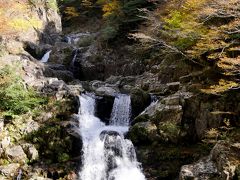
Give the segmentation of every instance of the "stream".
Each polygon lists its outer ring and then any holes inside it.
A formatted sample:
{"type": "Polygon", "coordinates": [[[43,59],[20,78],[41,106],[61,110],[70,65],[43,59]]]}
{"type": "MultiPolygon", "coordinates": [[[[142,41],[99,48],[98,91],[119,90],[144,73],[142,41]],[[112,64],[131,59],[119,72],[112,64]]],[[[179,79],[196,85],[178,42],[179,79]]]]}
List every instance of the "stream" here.
{"type": "Polygon", "coordinates": [[[95,107],[96,103],[94,94],[82,94],[79,98],[80,103],[79,112],[79,131],[82,138],[83,144],[83,164],[79,174],[81,180],[146,180],[141,170],[140,165],[137,160],[135,150],[133,145],[131,141],[124,138],[124,134],[128,131],[129,127],[129,123],[131,112],[131,100],[129,95],[121,94],[116,95],[113,106],[109,125],[105,125],[99,118],[95,116],[95,107]]]}

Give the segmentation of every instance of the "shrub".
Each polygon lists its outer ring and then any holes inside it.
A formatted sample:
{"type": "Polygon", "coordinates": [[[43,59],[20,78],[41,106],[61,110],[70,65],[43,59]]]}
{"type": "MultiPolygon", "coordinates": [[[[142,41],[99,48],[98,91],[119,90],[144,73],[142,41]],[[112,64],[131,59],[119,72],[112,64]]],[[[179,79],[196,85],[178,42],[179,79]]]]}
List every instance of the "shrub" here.
{"type": "Polygon", "coordinates": [[[8,66],[5,66],[4,68],[0,70],[0,109],[1,111],[5,111],[4,114],[11,115],[17,115],[26,113],[33,110],[36,106],[37,107],[46,102],[46,98],[44,98],[40,97],[38,93],[31,88],[27,88],[24,83],[22,79],[15,73],[16,71],[17,70],[12,67],[8,66]]]}

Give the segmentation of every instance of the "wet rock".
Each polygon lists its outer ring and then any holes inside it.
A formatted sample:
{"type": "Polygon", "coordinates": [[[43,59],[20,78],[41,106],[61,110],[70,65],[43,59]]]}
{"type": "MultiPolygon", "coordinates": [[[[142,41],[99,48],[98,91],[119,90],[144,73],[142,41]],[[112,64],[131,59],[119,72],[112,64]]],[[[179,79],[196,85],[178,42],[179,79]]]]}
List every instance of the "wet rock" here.
{"type": "Polygon", "coordinates": [[[56,70],[49,68],[45,68],[44,73],[45,76],[48,77],[55,77],[66,82],[69,82],[74,80],[74,78],[73,73],[67,70],[56,70]]]}
{"type": "Polygon", "coordinates": [[[58,42],[52,47],[51,51],[52,49],[52,51],[51,55],[49,59],[49,63],[56,64],[61,64],[67,66],[65,67],[70,67],[71,63],[73,57],[72,56],[73,48],[74,50],[73,46],[67,43],[59,42],[58,42]]]}
{"type": "Polygon", "coordinates": [[[67,86],[69,90],[69,94],[74,95],[72,96],[77,96],[81,94],[81,92],[85,91],[84,90],[82,86],[82,84],[78,84],[74,85],[69,85],[67,86]]]}
{"type": "Polygon", "coordinates": [[[110,136],[116,136],[114,137],[119,136],[121,135],[116,131],[113,131],[105,130],[101,132],[100,135],[100,139],[103,140],[104,140],[104,139],[107,135],[110,136]]]}
{"type": "Polygon", "coordinates": [[[20,164],[16,163],[11,163],[11,164],[0,166],[0,173],[5,176],[9,176],[8,177],[10,176],[13,177],[17,171],[20,166],[20,164]]]}
{"type": "Polygon", "coordinates": [[[117,92],[117,91],[111,87],[99,87],[99,88],[95,90],[97,91],[95,91],[97,95],[103,96],[101,95],[112,96],[113,96],[118,93],[117,92]]]}
{"type": "Polygon", "coordinates": [[[25,163],[27,161],[27,157],[23,150],[21,146],[14,146],[10,148],[8,148],[6,149],[5,154],[8,158],[10,161],[20,163],[25,163]]]}
{"type": "Polygon", "coordinates": [[[100,118],[104,123],[109,124],[110,119],[113,105],[115,97],[113,96],[102,96],[104,97],[100,97],[96,99],[96,116],[100,118]]]}
{"type": "Polygon", "coordinates": [[[130,94],[131,98],[132,114],[133,119],[135,117],[143,111],[151,102],[151,98],[149,94],[142,90],[138,88],[136,88],[132,90],[130,94]]]}

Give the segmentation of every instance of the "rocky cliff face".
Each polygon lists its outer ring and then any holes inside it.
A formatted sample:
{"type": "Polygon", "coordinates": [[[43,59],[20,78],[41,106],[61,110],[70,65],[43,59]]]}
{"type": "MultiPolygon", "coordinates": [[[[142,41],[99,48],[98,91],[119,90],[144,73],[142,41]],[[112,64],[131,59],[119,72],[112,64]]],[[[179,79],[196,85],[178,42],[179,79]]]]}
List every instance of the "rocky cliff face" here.
{"type": "MultiPolygon", "coordinates": [[[[222,48],[218,46],[210,50],[206,49],[202,52],[201,42],[192,48],[185,51],[181,45],[189,45],[189,39],[175,36],[183,33],[185,37],[192,31],[181,15],[187,15],[184,8],[176,9],[170,1],[163,4],[153,13],[150,20],[155,23],[149,26],[149,22],[138,30],[147,34],[137,34],[136,41],[113,39],[117,42],[102,42],[99,37],[101,30],[101,18],[89,15],[92,11],[85,7],[82,14],[76,7],[74,12],[70,11],[72,7],[66,7],[67,12],[74,16],[63,33],[70,33],[62,37],[61,20],[55,0],[47,1],[17,1],[13,0],[0,2],[0,23],[4,24],[0,29],[1,40],[0,63],[1,71],[5,65],[21,67],[15,71],[21,77],[24,91],[28,91],[32,87],[36,89],[47,102],[42,102],[31,112],[17,116],[0,111],[0,138],[1,144],[0,153],[1,157],[0,170],[2,176],[10,178],[18,175],[21,170],[25,179],[45,177],[56,179],[61,177],[67,179],[76,179],[75,169],[78,165],[75,161],[80,162],[81,141],[78,134],[74,129],[78,124],[76,116],[78,104],[76,96],[85,91],[91,91],[100,97],[97,101],[97,115],[106,123],[108,123],[115,93],[126,93],[131,95],[132,105],[132,118],[131,127],[128,136],[137,148],[138,159],[142,163],[147,179],[218,179],[239,179],[239,149],[240,127],[239,86],[238,81],[239,39],[238,34],[231,29],[226,32],[234,32],[234,37],[226,37],[221,44],[225,45],[231,41],[230,45],[222,48]],[[157,24],[166,23],[160,34],[152,34],[157,24]],[[48,50],[52,50],[47,63],[38,62],[48,50]],[[203,53],[193,58],[189,56],[189,52],[199,52],[203,53]],[[159,14],[164,17],[163,22],[159,23],[159,14]],[[216,53],[225,58],[217,58],[216,53]],[[163,6],[169,12],[163,11],[163,6]],[[187,26],[176,24],[180,22],[187,26]],[[181,10],[184,12],[173,14],[181,10]],[[92,28],[94,22],[97,26],[92,28]],[[67,169],[65,164],[69,165],[67,169]]],[[[201,38],[212,37],[223,38],[213,33],[211,28],[219,26],[214,19],[216,14],[212,14],[212,21],[207,21],[203,30],[197,33],[207,33],[201,38]]],[[[224,30],[230,26],[235,27],[239,15],[235,14],[229,19],[218,19],[224,30]]],[[[194,14],[202,8],[202,0],[200,4],[190,3],[183,7],[193,8],[194,14]]],[[[5,74],[1,72],[0,85],[5,84],[4,80],[9,81],[5,74]]],[[[188,17],[189,21],[197,20],[188,17]]],[[[201,14],[198,18],[205,17],[201,14]]]]}
{"type": "Polygon", "coordinates": [[[46,1],[41,0],[37,1],[12,1],[0,1],[0,21],[2,24],[0,30],[1,42],[0,65],[1,83],[0,144],[0,178],[7,179],[11,179],[17,177],[21,179],[29,179],[50,178],[57,179],[61,177],[72,178],[75,176],[74,169],[76,166],[73,159],[79,155],[81,147],[73,146],[75,143],[81,146],[80,138],[69,129],[75,126],[72,114],[77,113],[77,96],[82,90],[81,86],[69,85],[55,77],[66,80],[73,78],[71,73],[66,71],[63,66],[55,65],[54,67],[45,65],[39,61],[47,50],[50,50],[57,43],[61,40],[62,26],[57,4],[56,0],[46,1]],[[63,162],[68,165],[68,168],[62,166],[63,162]]]}

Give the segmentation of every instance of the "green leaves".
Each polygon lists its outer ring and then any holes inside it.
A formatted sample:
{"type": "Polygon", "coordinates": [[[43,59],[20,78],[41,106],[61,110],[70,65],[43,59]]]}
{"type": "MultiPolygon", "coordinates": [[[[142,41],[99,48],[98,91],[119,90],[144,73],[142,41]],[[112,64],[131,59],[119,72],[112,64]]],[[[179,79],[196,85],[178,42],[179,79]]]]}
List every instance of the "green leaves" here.
{"type": "Polygon", "coordinates": [[[17,115],[26,113],[32,110],[36,107],[46,102],[46,99],[41,97],[38,93],[31,88],[27,88],[21,78],[14,73],[16,71],[12,70],[9,66],[4,67],[0,72],[1,81],[0,92],[0,110],[2,111],[6,111],[5,113],[9,115],[17,115]]]}

